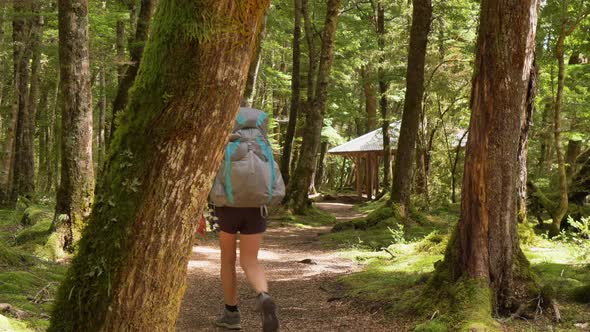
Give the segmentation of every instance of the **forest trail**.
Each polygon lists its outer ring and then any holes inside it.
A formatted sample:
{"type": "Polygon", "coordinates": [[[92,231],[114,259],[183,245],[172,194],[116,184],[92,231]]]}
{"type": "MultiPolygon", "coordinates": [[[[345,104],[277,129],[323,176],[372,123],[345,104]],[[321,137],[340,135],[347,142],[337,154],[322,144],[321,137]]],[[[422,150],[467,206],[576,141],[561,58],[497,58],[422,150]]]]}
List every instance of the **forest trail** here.
{"type": "MultiPolygon", "coordinates": [[[[292,226],[278,226],[271,221],[262,246],[259,256],[266,270],[270,291],[278,305],[281,331],[392,331],[392,322],[386,321],[380,313],[370,314],[365,310],[355,309],[352,304],[336,300],[329,301],[332,295],[325,290],[337,276],[354,271],[361,268],[351,260],[340,257],[337,251],[329,250],[322,247],[318,233],[329,232],[330,226],[303,228],[292,226]],[[316,264],[306,264],[299,262],[305,259],[310,259],[316,264]]],[[[222,308],[222,293],[219,277],[219,251],[217,243],[210,240],[193,247],[193,255],[189,261],[187,287],[177,325],[177,331],[222,331],[211,324],[222,308]]],[[[260,331],[261,327],[259,315],[254,311],[255,295],[248,285],[244,273],[238,268],[238,276],[241,312],[242,316],[242,331],[260,331]]],[[[335,215],[338,222],[346,221],[363,215],[352,209],[352,204],[331,203],[316,203],[317,207],[335,215]]]]}

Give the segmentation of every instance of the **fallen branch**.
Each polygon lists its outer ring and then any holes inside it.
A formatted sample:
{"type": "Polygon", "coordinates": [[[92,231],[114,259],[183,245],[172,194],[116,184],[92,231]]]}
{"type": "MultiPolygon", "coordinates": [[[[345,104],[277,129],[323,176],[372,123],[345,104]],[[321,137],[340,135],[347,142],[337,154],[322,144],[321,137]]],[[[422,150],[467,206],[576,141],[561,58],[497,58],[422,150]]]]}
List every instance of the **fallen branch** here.
{"type": "Polygon", "coordinates": [[[382,247],[381,250],[386,252],[390,255],[392,260],[396,258],[395,256],[388,248],[382,247]]]}
{"type": "Polygon", "coordinates": [[[4,313],[8,313],[12,315],[18,319],[23,319],[29,316],[30,315],[26,312],[22,310],[18,309],[7,303],[0,303],[0,312],[4,313]]]}

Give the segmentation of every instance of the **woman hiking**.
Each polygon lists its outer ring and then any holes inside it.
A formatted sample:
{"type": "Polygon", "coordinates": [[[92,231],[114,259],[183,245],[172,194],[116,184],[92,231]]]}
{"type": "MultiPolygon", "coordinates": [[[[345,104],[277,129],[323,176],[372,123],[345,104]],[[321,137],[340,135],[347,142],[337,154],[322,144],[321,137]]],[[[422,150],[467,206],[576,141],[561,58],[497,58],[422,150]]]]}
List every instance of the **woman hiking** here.
{"type": "Polygon", "coordinates": [[[258,260],[258,254],[264,233],[266,229],[267,206],[279,203],[284,196],[285,188],[278,166],[274,160],[271,147],[267,135],[268,116],[262,111],[250,108],[241,108],[225,151],[225,155],[212,187],[210,198],[219,227],[219,239],[221,255],[221,279],[225,305],[222,313],[215,323],[217,326],[233,329],[241,329],[238,299],[236,269],[236,256],[238,233],[239,239],[240,264],[251,286],[257,294],[256,303],[256,310],[261,312],[262,330],[266,332],[277,331],[279,326],[276,304],[268,292],[268,285],[264,271],[258,260]]]}

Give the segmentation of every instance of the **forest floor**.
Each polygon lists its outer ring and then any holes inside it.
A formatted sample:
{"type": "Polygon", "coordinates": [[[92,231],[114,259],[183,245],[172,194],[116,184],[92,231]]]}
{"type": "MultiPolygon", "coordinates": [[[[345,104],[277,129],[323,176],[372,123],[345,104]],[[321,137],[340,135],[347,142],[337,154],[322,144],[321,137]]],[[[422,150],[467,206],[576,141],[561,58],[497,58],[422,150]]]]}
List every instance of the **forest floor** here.
{"type": "MultiPolygon", "coordinates": [[[[407,329],[400,321],[400,326],[389,320],[381,313],[375,312],[371,313],[364,308],[359,308],[349,301],[342,301],[338,290],[337,277],[358,271],[363,267],[352,259],[343,257],[340,250],[326,248],[318,235],[330,232],[331,226],[306,226],[289,224],[271,220],[259,257],[263,264],[268,278],[270,291],[278,305],[281,331],[401,331],[407,329]]],[[[177,326],[177,331],[217,331],[213,322],[222,309],[222,294],[219,275],[219,250],[215,239],[200,240],[193,250],[193,256],[189,263],[187,287],[177,326]]],[[[259,331],[261,324],[259,315],[254,312],[255,295],[248,285],[244,273],[238,268],[239,291],[243,331],[259,331]]],[[[353,204],[331,203],[316,203],[316,207],[335,216],[337,222],[343,222],[364,216],[363,213],[353,210],[353,204]]]]}
{"type": "MultiPolygon", "coordinates": [[[[443,308],[435,307],[418,314],[415,306],[434,269],[434,264],[442,258],[450,232],[458,220],[459,205],[446,204],[436,208],[417,208],[410,210],[410,217],[404,220],[384,206],[384,200],[353,205],[335,201],[318,203],[308,216],[294,216],[280,210],[273,213],[260,256],[268,275],[271,293],[277,301],[283,331],[431,331],[454,331],[453,326],[444,321],[443,308]]],[[[52,240],[51,225],[54,208],[53,202],[43,201],[26,208],[22,205],[16,210],[0,210],[0,331],[44,331],[47,327],[55,293],[66,272],[68,260],[62,259],[52,240]]],[[[588,239],[575,238],[575,234],[566,232],[556,239],[550,240],[540,231],[525,231],[521,235],[522,247],[540,283],[554,289],[564,322],[556,323],[548,311],[527,320],[521,318],[506,322],[502,319],[501,330],[510,332],[531,331],[590,331],[590,243],[588,239]]],[[[198,238],[188,268],[187,289],[177,327],[178,331],[217,331],[211,324],[222,308],[222,295],[219,277],[219,251],[215,234],[211,232],[206,239],[198,238]]],[[[260,318],[253,310],[255,297],[240,270],[239,274],[241,307],[244,331],[259,331],[260,318]]]]}

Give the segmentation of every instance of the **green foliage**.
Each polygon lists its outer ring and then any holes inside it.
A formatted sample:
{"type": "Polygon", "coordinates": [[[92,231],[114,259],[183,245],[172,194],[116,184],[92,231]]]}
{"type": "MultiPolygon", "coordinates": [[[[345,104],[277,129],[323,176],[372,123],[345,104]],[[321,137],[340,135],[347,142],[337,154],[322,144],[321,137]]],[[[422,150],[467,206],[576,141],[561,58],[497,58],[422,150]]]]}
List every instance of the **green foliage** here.
{"type": "MultiPolygon", "coordinates": [[[[45,330],[49,323],[47,318],[53,304],[52,300],[65,273],[66,266],[51,263],[45,259],[56,258],[54,253],[52,258],[49,251],[42,250],[46,245],[51,220],[49,216],[51,209],[45,206],[34,206],[38,214],[43,215],[44,219],[39,220],[36,224],[16,232],[16,237],[8,241],[4,240],[0,241],[0,303],[7,303],[26,313],[24,320],[17,320],[10,317],[0,315],[0,331],[18,331],[45,330]],[[38,299],[37,303],[33,302],[30,298],[38,299]]],[[[0,237],[8,239],[7,233],[12,233],[21,228],[20,215],[14,211],[0,210],[0,237]]]]}

